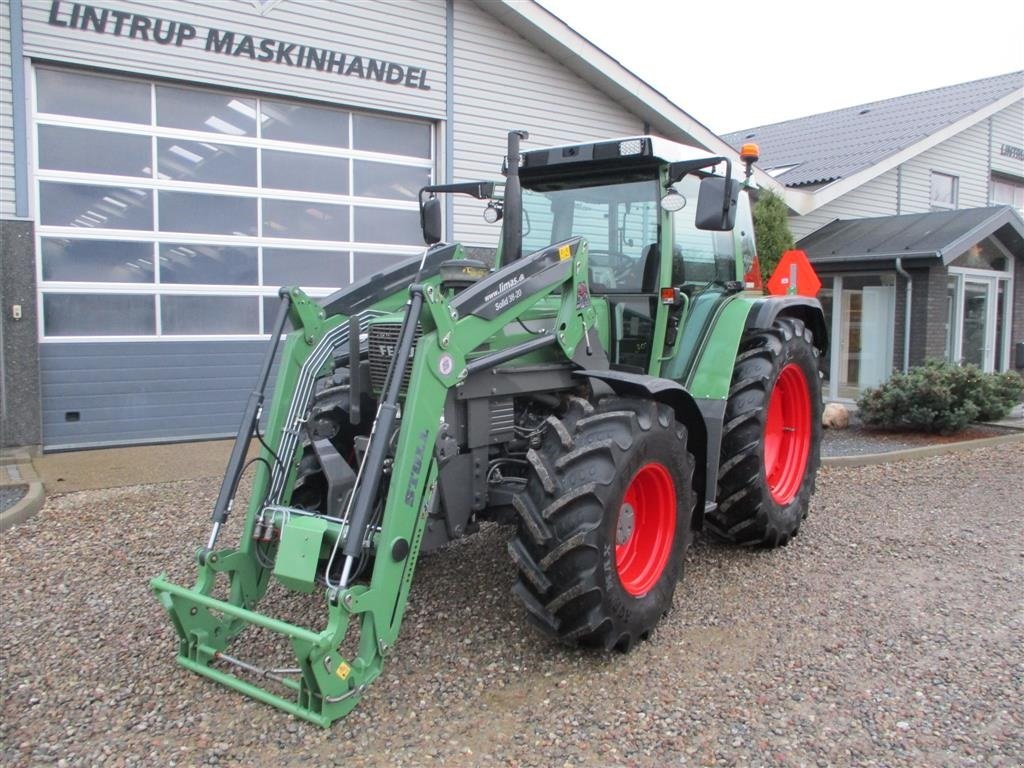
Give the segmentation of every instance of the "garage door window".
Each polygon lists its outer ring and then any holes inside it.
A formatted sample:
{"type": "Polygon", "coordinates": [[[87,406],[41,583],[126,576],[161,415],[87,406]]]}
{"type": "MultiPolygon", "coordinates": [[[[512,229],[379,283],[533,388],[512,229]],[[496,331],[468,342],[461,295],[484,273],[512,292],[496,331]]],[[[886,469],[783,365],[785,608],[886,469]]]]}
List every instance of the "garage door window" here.
{"type": "Polygon", "coordinates": [[[42,340],[246,337],[265,333],[280,285],[296,284],[319,297],[421,250],[415,193],[433,180],[434,127],[428,122],[275,99],[44,67],[35,70],[35,166],[42,340]]]}

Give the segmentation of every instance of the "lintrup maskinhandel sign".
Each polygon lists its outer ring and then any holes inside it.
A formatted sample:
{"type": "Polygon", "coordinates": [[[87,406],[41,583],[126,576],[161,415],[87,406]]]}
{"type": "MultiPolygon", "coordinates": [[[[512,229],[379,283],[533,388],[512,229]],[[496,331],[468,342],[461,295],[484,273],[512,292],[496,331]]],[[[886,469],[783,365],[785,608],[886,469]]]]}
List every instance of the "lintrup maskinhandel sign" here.
{"type": "Polygon", "coordinates": [[[429,91],[426,69],[344,52],[257,36],[221,29],[80,3],[70,3],[52,0],[48,21],[51,25],[86,32],[124,37],[171,47],[201,47],[209,53],[351,77],[429,91]]]}

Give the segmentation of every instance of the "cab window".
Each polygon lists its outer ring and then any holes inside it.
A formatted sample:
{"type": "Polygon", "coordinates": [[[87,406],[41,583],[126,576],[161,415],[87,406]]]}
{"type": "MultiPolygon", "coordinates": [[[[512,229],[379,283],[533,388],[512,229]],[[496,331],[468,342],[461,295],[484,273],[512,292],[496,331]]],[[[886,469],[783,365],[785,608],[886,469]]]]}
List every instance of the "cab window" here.
{"type": "Polygon", "coordinates": [[[695,222],[698,192],[700,180],[695,175],[690,175],[673,185],[686,201],[685,206],[673,214],[673,259],[672,284],[721,282],[735,280],[736,276],[733,232],[715,232],[696,229],[695,222]]]}

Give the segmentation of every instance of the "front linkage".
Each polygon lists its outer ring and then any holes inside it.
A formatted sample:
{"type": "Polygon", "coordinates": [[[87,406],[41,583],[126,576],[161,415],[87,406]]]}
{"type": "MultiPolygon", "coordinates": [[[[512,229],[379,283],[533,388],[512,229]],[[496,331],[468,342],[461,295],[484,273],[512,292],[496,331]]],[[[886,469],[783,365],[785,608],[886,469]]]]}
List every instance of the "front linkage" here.
{"type": "Polygon", "coordinates": [[[596,319],[586,286],[587,256],[585,243],[576,237],[510,263],[452,298],[444,294],[436,277],[410,285],[407,292],[367,297],[367,282],[349,290],[364,297],[347,305],[353,312],[329,316],[296,287],[283,292],[278,332],[289,317],[297,330],[288,335],[281,356],[262,452],[256,464],[248,510],[238,548],[215,549],[244,467],[244,457],[259,421],[264,389],[275,355],[279,333],[274,334],[256,389],[251,396],[215,509],[209,543],[197,553],[198,579],[191,589],[157,578],[150,583],[179,634],[178,662],[187,668],[259,700],[326,727],[352,710],[369,684],[380,674],[384,659],[397,639],[428,515],[435,502],[439,465],[444,459],[438,443],[447,392],[472,373],[547,346],[559,346],[567,358],[581,360],[596,319]],[[331,372],[338,349],[348,344],[358,364],[358,341],[353,337],[372,316],[396,310],[406,300],[404,321],[374,425],[345,511],[314,513],[290,505],[303,451],[302,434],[317,378],[331,372]],[[320,633],[266,616],[255,609],[273,578],[296,591],[324,590],[328,621],[320,633]],[[501,351],[473,355],[480,346],[559,287],[561,299],[553,332],[501,351]],[[250,624],[270,630],[291,640],[296,666],[272,669],[224,653],[230,642],[250,624]],[[380,476],[397,428],[397,440],[386,498],[381,498],[380,476]],[[354,658],[344,658],[340,652],[352,621],[358,621],[358,649],[354,658]],[[375,552],[369,583],[355,583],[352,572],[372,548],[375,552]],[[212,596],[219,575],[230,583],[227,600],[212,596]],[[401,400],[401,386],[410,364],[409,397],[401,400]],[[384,508],[379,527],[369,524],[375,509],[384,508]],[[409,356],[418,322],[424,331],[409,356]],[[279,693],[260,686],[264,679],[277,684],[279,693]],[[319,578],[316,570],[325,558],[329,563],[319,578]]]}

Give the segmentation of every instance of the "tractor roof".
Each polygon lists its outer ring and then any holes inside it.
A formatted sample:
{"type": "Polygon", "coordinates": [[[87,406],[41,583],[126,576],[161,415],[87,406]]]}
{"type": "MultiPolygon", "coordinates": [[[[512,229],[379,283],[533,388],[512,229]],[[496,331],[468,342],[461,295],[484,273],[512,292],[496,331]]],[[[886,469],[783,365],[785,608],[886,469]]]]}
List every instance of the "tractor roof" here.
{"type": "Polygon", "coordinates": [[[611,173],[647,177],[663,164],[684,160],[693,160],[711,156],[707,150],[678,143],[654,136],[633,136],[594,142],[563,145],[523,152],[519,172],[523,185],[530,186],[611,173]]]}

